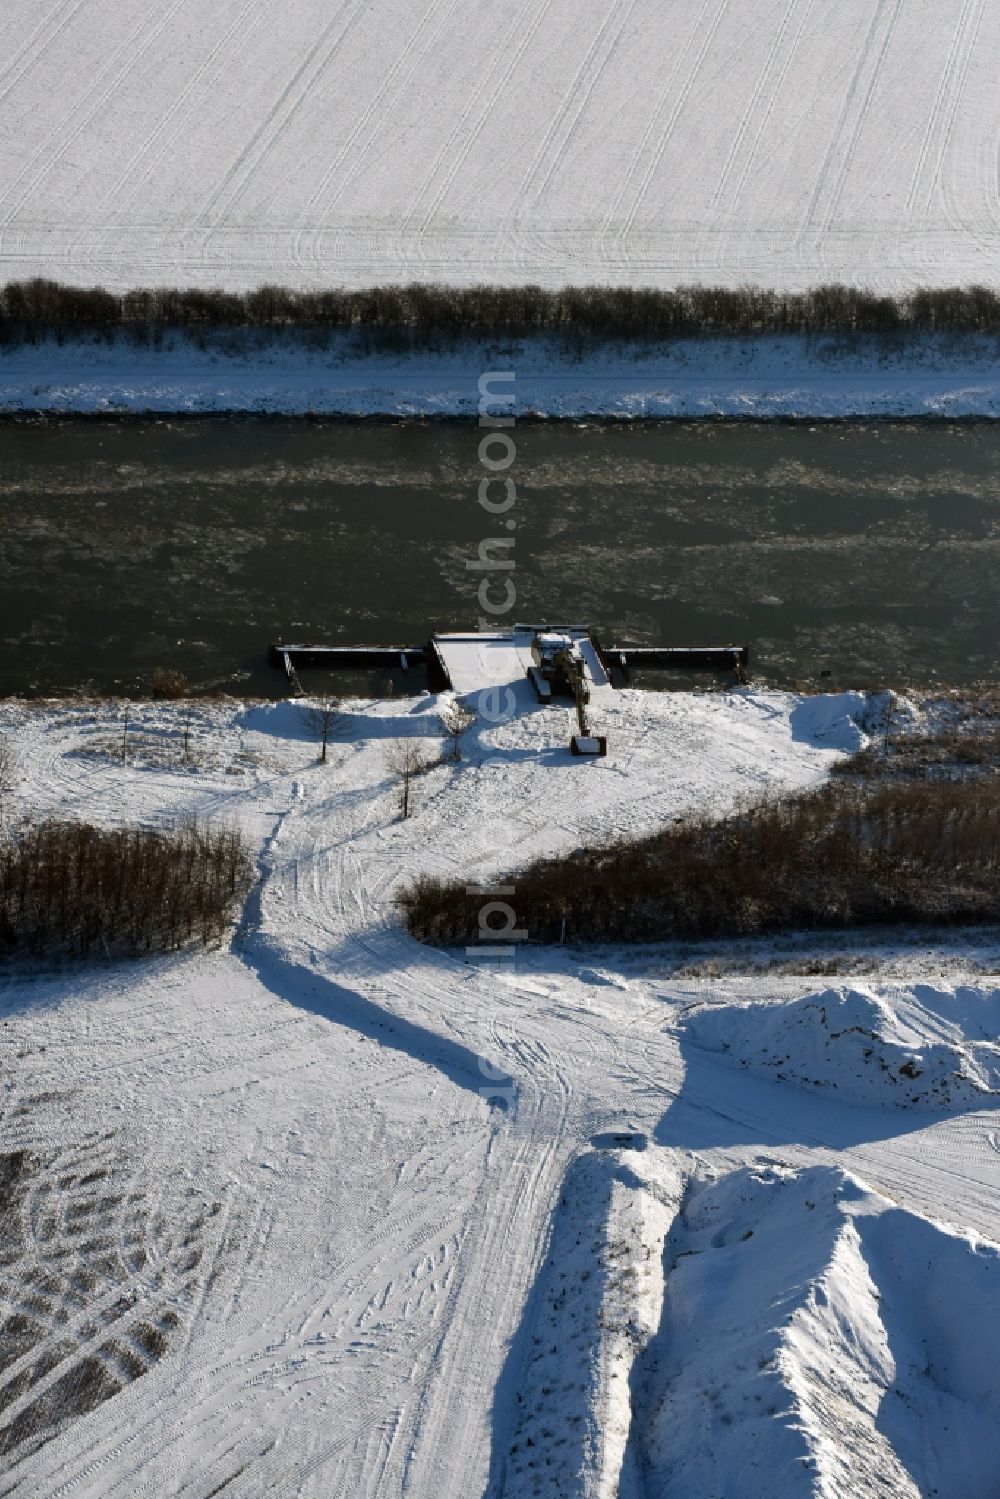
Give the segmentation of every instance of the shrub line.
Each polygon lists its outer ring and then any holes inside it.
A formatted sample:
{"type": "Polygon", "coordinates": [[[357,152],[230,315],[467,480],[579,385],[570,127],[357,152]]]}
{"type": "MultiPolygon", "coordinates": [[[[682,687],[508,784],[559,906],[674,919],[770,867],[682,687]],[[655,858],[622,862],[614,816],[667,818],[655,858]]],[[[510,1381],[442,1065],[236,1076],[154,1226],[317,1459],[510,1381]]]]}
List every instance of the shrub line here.
{"type": "Polygon", "coordinates": [[[0,841],[0,942],[9,949],[23,948],[32,955],[66,952],[138,953],[176,949],[195,939],[205,944],[220,937],[253,883],[253,864],[243,834],[231,828],[206,828],[190,822],[172,830],[133,828],[106,830],[84,823],[48,820],[0,841]]]}
{"type": "MultiPolygon", "coordinates": [[[[843,781],[775,801],[746,806],[720,822],[696,815],[636,843],[622,840],[564,857],[544,859],[516,874],[519,912],[534,941],[555,942],[564,933],[575,941],[654,941],[688,938],[736,937],[786,930],[900,923],[966,924],[1000,920],[1000,783],[980,779],[949,783],[929,782],[858,786],[843,781]]],[[[478,907],[463,883],[424,876],[403,890],[399,901],[410,933],[424,942],[465,946],[477,931],[478,907]]]]}
{"type": "Polygon", "coordinates": [[[867,289],[832,283],[794,294],[752,285],[739,287],[683,286],[672,289],[591,285],[550,290],[535,285],[454,287],[425,284],[303,291],[267,284],[248,292],[170,287],[138,288],[118,294],[98,286],[81,288],[38,277],[0,287],[0,344],[10,345],[84,333],[111,338],[125,333],[138,343],[159,342],[167,331],[203,332],[238,329],[297,330],[304,334],[351,330],[418,345],[445,338],[548,334],[571,340],[612,339],[639,341],[714,335],[754,336],[793,333],[814,335],[925,332],[1000,334],[1000,293],[984,286],[918,289],[900,296],[883,296],[867,289]]]}

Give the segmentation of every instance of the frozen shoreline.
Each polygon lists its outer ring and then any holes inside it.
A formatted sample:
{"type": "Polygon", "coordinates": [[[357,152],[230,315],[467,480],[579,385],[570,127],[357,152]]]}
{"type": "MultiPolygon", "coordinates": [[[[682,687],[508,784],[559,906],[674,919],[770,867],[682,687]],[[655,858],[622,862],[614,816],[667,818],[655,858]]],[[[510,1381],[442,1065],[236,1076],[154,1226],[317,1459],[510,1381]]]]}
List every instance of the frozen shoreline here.
{"type": "Polygon", "coordinates": [[[334,335],[323,348],[309,347],[301,337],[250,333],[193,339],[169,334],[159,348],[137,346],[124,339],[48,341],[0,351],[0,414],[263,414],[356,417],[468,417],[477,415],[481,374],[513,370],[516,415],[567,420],[705,418],[840,420],[856,418],[997,418],[1000,414],[1000,345],[988,336],[808,338],[801,335],[677,340],[666,345],[606,344],[575,351],[547,337],[527,340],[469,340],[437,350],[375,350],[351,334],[334,335]]]}

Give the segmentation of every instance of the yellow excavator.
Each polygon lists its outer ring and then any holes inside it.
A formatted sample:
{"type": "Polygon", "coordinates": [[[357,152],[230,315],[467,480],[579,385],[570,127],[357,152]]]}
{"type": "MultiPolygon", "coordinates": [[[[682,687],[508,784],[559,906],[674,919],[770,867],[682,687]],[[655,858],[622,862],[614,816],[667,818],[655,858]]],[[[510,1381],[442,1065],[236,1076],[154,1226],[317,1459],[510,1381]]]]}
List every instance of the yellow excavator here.
{"type": "Polygon", "coordinates": [[[548,632],[538,632],[532,642],[533,666],[529,668],[528,675],[541,702],[551,702],[555,696],[571,698],[575,705],[579,732],[571,737],[570,750],[576,756],[604,756],[607,752],[607,737],[592,735],[587,715],[590,693],[586,675],[586,665],[578,643],[572,636],[548,632]]]}

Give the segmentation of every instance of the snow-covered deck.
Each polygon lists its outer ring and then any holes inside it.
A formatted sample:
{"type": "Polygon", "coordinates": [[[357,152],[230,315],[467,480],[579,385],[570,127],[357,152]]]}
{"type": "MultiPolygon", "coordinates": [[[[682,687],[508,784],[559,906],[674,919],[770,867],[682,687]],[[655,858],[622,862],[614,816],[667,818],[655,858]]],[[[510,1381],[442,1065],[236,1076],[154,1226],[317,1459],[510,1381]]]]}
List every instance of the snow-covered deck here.
{"type": "MultiPolygon", "coordinates": [[[[525,681],[529,667],[534,664],[531,649],[532,641],[539,626],[519,625],[513,629],[487,633],[466,633],[435,635],[434,642],[455,692],[466,694],[525,681]]],[[[560,626],[558,632],[570,635],[578,644],[592,691],[611,690],[609,680],[585,626],[560,626]]]]}

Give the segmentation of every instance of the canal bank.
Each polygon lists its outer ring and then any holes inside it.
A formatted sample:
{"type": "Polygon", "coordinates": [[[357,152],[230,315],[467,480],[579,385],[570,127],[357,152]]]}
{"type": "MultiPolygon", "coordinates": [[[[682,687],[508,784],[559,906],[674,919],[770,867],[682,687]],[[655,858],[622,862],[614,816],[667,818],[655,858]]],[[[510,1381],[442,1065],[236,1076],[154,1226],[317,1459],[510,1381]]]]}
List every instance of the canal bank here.
{"type": "Polygon", "coordinates": [[[219,330],[190,334],[168,329],[153,344],[138,344],[127,336],[50,338],[0,349],[0,414],[266,414],[359,417],[471,417],[478,411],[478,379],[484,370],[517,370],[516,417],[552,420],[749,419],[761,420],[1000,418],[1000,359],[996,337],[964,333],[707,336],[660,341],[534,338],[446,339],[418,347],[358,333],[219,330]]]}

